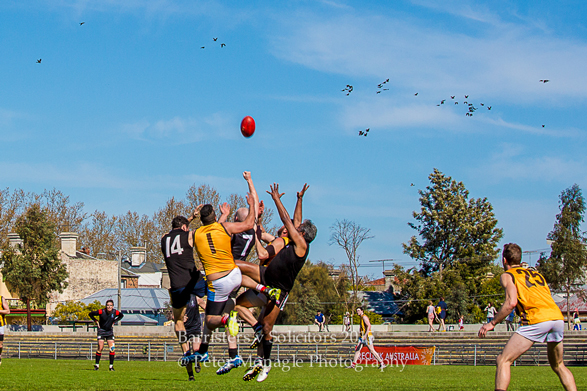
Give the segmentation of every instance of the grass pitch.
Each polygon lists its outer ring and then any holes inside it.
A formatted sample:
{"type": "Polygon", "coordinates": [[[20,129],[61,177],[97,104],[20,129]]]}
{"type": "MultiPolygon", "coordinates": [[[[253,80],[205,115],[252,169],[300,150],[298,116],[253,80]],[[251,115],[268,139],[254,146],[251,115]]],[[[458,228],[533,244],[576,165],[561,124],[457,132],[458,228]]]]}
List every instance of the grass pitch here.
{"type": "MultiPolygon", "coordinates": [[[[227,390],[343,390],[347,391],[388,389],[395,390],[493,390],[495,368],[487,366],[421,366],[389,367],[381,371],[377,368],[365,367],[361,372],[339,366],[335,367],[301,364],[297,367],[289,366],[289,370],[275,365],[265,383],[243,382],[242,376],[246,370],[245,366],[234,369],[228,374],[220,376],[215,374],[216,366],[203,367],[195,382],[189,382],[186,370],[173,362],[115,361],[115,372],[108,372],[108,361],[102,362],[100,371],[93,371],[93,361],[69,360],[15,359],[4,359],[0,368],[0,390],[185,390],[189,389],[222,391],[227,390]]],[[[562,389],[557,377],[549,367],[513,367],[510,390],[551,390],[562,389]]],[[[587,368],[571,367],[579,390],[587,390],[587,368]]]]}

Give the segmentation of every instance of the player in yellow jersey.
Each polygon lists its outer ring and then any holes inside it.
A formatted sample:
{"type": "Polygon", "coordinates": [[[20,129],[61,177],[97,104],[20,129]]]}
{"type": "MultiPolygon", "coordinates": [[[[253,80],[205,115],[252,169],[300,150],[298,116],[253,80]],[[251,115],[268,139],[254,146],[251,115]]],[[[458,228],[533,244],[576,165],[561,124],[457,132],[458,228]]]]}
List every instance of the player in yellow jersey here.
{"type": "Polygon", "coordinates": [[[497,366],[495,384],[495,390],[506,390],[510,381],[510,366],[516,359],[533,346],[535,342],[547,342],[548,357],[551,368],[558,376],[565,389],[575,391],[576,387],[573,375],[563,362],[563,342],[564,318],[559,308],[554,302],[547,284],[543,276],[537,272],[520,266],[522,251],[518,244],[510,243],[504,246],[503,253],[503,264],[505,272],[500,279],[500,283],[504,288],[506,296],[504,303],[493,320],[483,325],[478,334],[482,338],[498,324],[502,322],[515,308],[522,321],[522,325],[511,337],[501,353],[497,358],[497,366]]]}
{"type": "Polygon", "coordinates": [[[386,367],[386,366],[380,356],[375,350],[373,345],[374,339],[371,329],[371,325],[370,321],[368,317],[361,306],[356,309],[360,319],[360,335],[359,340],[355,348],[355,353],[353,361],[351,365],[346,368],[354,369],[358,360],[360,356],[360,352],[363,346],[366,346],[375,359],[379,362],[379,367],[382,369],[386,367]]]}
{"type": "Polygon", "coordinates": [[[7,301],[4,297],[0,295],[0,366],[2,362],[2,354],[4,335],[6,323],[6,319],[5,316],[9,314],[10,314],[10,309],[8,305],[7,301]]]}

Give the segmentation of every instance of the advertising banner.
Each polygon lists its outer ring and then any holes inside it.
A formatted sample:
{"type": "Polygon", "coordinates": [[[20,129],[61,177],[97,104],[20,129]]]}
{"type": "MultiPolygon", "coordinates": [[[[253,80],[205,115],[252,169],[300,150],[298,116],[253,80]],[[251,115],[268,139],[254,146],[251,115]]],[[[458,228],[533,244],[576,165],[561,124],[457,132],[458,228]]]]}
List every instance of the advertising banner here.
{"type": "MultiPolygon", "coordinates": [[[[398,364],[407,365],[430,365],[433,359],[435,347],[396,346],[374,346],[375,351],[379,354],[386,365],[394,365],[398,364]]],[[[360,352],[360,356],[357,362],[359,364],[376,364],[377,360],[373,356],[367,347],[363,347],[360,352]]]]}

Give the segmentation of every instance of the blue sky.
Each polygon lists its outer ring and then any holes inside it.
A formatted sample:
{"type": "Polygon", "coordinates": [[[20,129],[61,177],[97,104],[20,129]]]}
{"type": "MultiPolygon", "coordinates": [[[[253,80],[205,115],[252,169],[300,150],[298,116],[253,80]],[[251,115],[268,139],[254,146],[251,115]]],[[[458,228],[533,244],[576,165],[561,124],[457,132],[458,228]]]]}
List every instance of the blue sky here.
{"type": "MultiPolygon", "coordinates": [[[[587,186],[586,136],[587,60],[587,6],[584,2],[464,1],[223,1],[56,0],[23,2],[7,0],[0,2],[0,186],[38,192],[54,187],[84,203],[87,211],[103,210],[112,215],[130,210],[150,215],[172,196],[182,198],[191,184],[209,184],[225,195],[247,191],[241,172],[250,170],[260,193],[277,181],[285,192],[284,203],[290,209],[304,181],[311,185],[304,203],[304,216],[313,219],[319,230],[309,258],[338,264],[345,260],[343,251],[328,245],[331,224],[337,219],[350,219],[371,230],[374,237],[359,248],[363,265],[374,259],[397,259],[407,266],[411,263],[400,247],[415,233],[407,224],[419,207],[417,190],[426,188],[428,175],[436,168],[464,184],[473,198],[486,197],[492,203],[506,242],[518,242],[524,250],[546,249],[545,237],[553,226],[560,192],[576,183],[584,190],[587,186]],[[246,114],[255,117],[258,129],[250,140],[240,136],[239,123],[246,114]],[[465,99],[479,109],[467,118],[465,99]],[[348,83],[354,89],[348,96],[342,91],[348,83]],[[388,78],[386,92],[376,86],[388,78]],[[357,132],[370,128],[367,138],[357,132]]],[[[379,277],[381,268],[364,266],[360,272],[379,277]]]]}

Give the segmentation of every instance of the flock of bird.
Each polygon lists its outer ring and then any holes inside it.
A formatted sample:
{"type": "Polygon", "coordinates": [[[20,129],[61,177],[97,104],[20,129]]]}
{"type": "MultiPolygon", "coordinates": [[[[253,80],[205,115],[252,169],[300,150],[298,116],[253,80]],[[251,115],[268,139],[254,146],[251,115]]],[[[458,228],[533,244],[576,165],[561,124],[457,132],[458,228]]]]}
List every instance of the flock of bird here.
{"type": "MultiPolygon", "coordinates": [[[[461,103],[467,106],[467,112],[464,114],[468,117],[472,117],[477,109],[479,108],[474,105],[475,104],[467,102],[466,100],[461,103]]],[[[377,85],[376,94],[380,94],[384,91],[388,91],[390,88],[384,88],[387,83],[389,83],[389,78],[388,78],[377,85]]],[[[352,85],[347,84],[346,87],[340,90],[348,96],[352,93],[353,89],[352,85]]],[[[366,128],[368,129],[359,131],[359,136],[367,136],[371,128],[366,128]]],[[[440,106],[445,104],[448,99],[442,99],[436,106],[440,107],[440,106]]],[[[549,82],[549,79],[542,79],[538,81],[544,84],[549,82]]],[[[37,65],[42,63],[42,57],[36,60],[37,65]]],[[[223,48],[227,45],[225,43],[221,43],[219,47],[223,48]]],[[[213,42],[217,42],[219,37],[213,37],[213,42]]],[[[79,22],[79,26],[83,26],[86,22],[79,22]]],[[[455,100],[456,96],[450,96],[450,100],[455,100]]],[[[458,101],[454,101],[454,105],[458,105],[460,103],[458,101]]],[[[485,103],[479,103],[481,107],[485,107],[485,103]]],[[[486,106],[489,111],[492,109],[492,106],[486,106]]],[[[465,99],[469,99],[469,95],[464,95],[465,99]]],[[[419,92],[415,92],[414,96],[418,96],[419,92]]],[[[201,46],[200,49],[205,49],[205,46],[201,46]]],[[[546,127],[543,123],[542,128],[546,127]]]]}
{"type": "MultiPolygon", "coordinates": [[[[42,63],[42,58],[40,58],[36,60],[37,65],[42,63]]],[[[221,43],[220,46],[222,48],[223,48],[227,45],[225,43],[221,43]]],[[[82,26],[86,23],[84,22],[79,22],[79,26],[82,26]]],[[[213,39],[214,42],[217,42],[219,38],[215,37],[213,39]]],[[[205,49],[205,46],[201,46],[200,49],[205,49]]],[[[351,89],[352,91],[352,86],[351,89]]]]}
{"type": "MultiPolygon", "coordinates": [[[[468,117],[473,117],[474,113],[480,108],[476,107],[474,103],[469,103],[469,100],[465,100],[461,103],[466,106],[467,111],[464,113],[468,117]]],[[[377,85],[377,89],[376,93],[379,94],[383,91],[388,91],[390,88],[384,88],[385,84],[389,83],[389,79],[387,79],[381,83],[377,85]]],[[[349,96],[353,89],[352,85],[347,84],[345,88],[341,91],[346,93],[346,96],[349,96]]],[[[359,136],[367,136],[370,129],[369,127],[365,130],[360,130],[358,133],[359,136]]],[[[454,101],[454,105],[458,105],[459,101],[455,100],[456,95],[450,95],[450,101],[454,101]]],[[[441,105],[445,105],[445,102],[449,101],[448,97],[447,99],[442,99],[436,106],[440,107],[441,105]]],[[[489,112],[493,107],[480,102],[479,105],[482,107],[486,107],[489,112]]],[[[542,79],[538,81],[544,84],[549,82],[549,79],[542,79]]],[[[463,96],[465,99],[469,99],[469,94],[463,96]]],[[[418,96],[419,92],[415,92],[413,96],[418,96]]],[[[542,128],[546,127],[542,123],[542,128]]]]}

